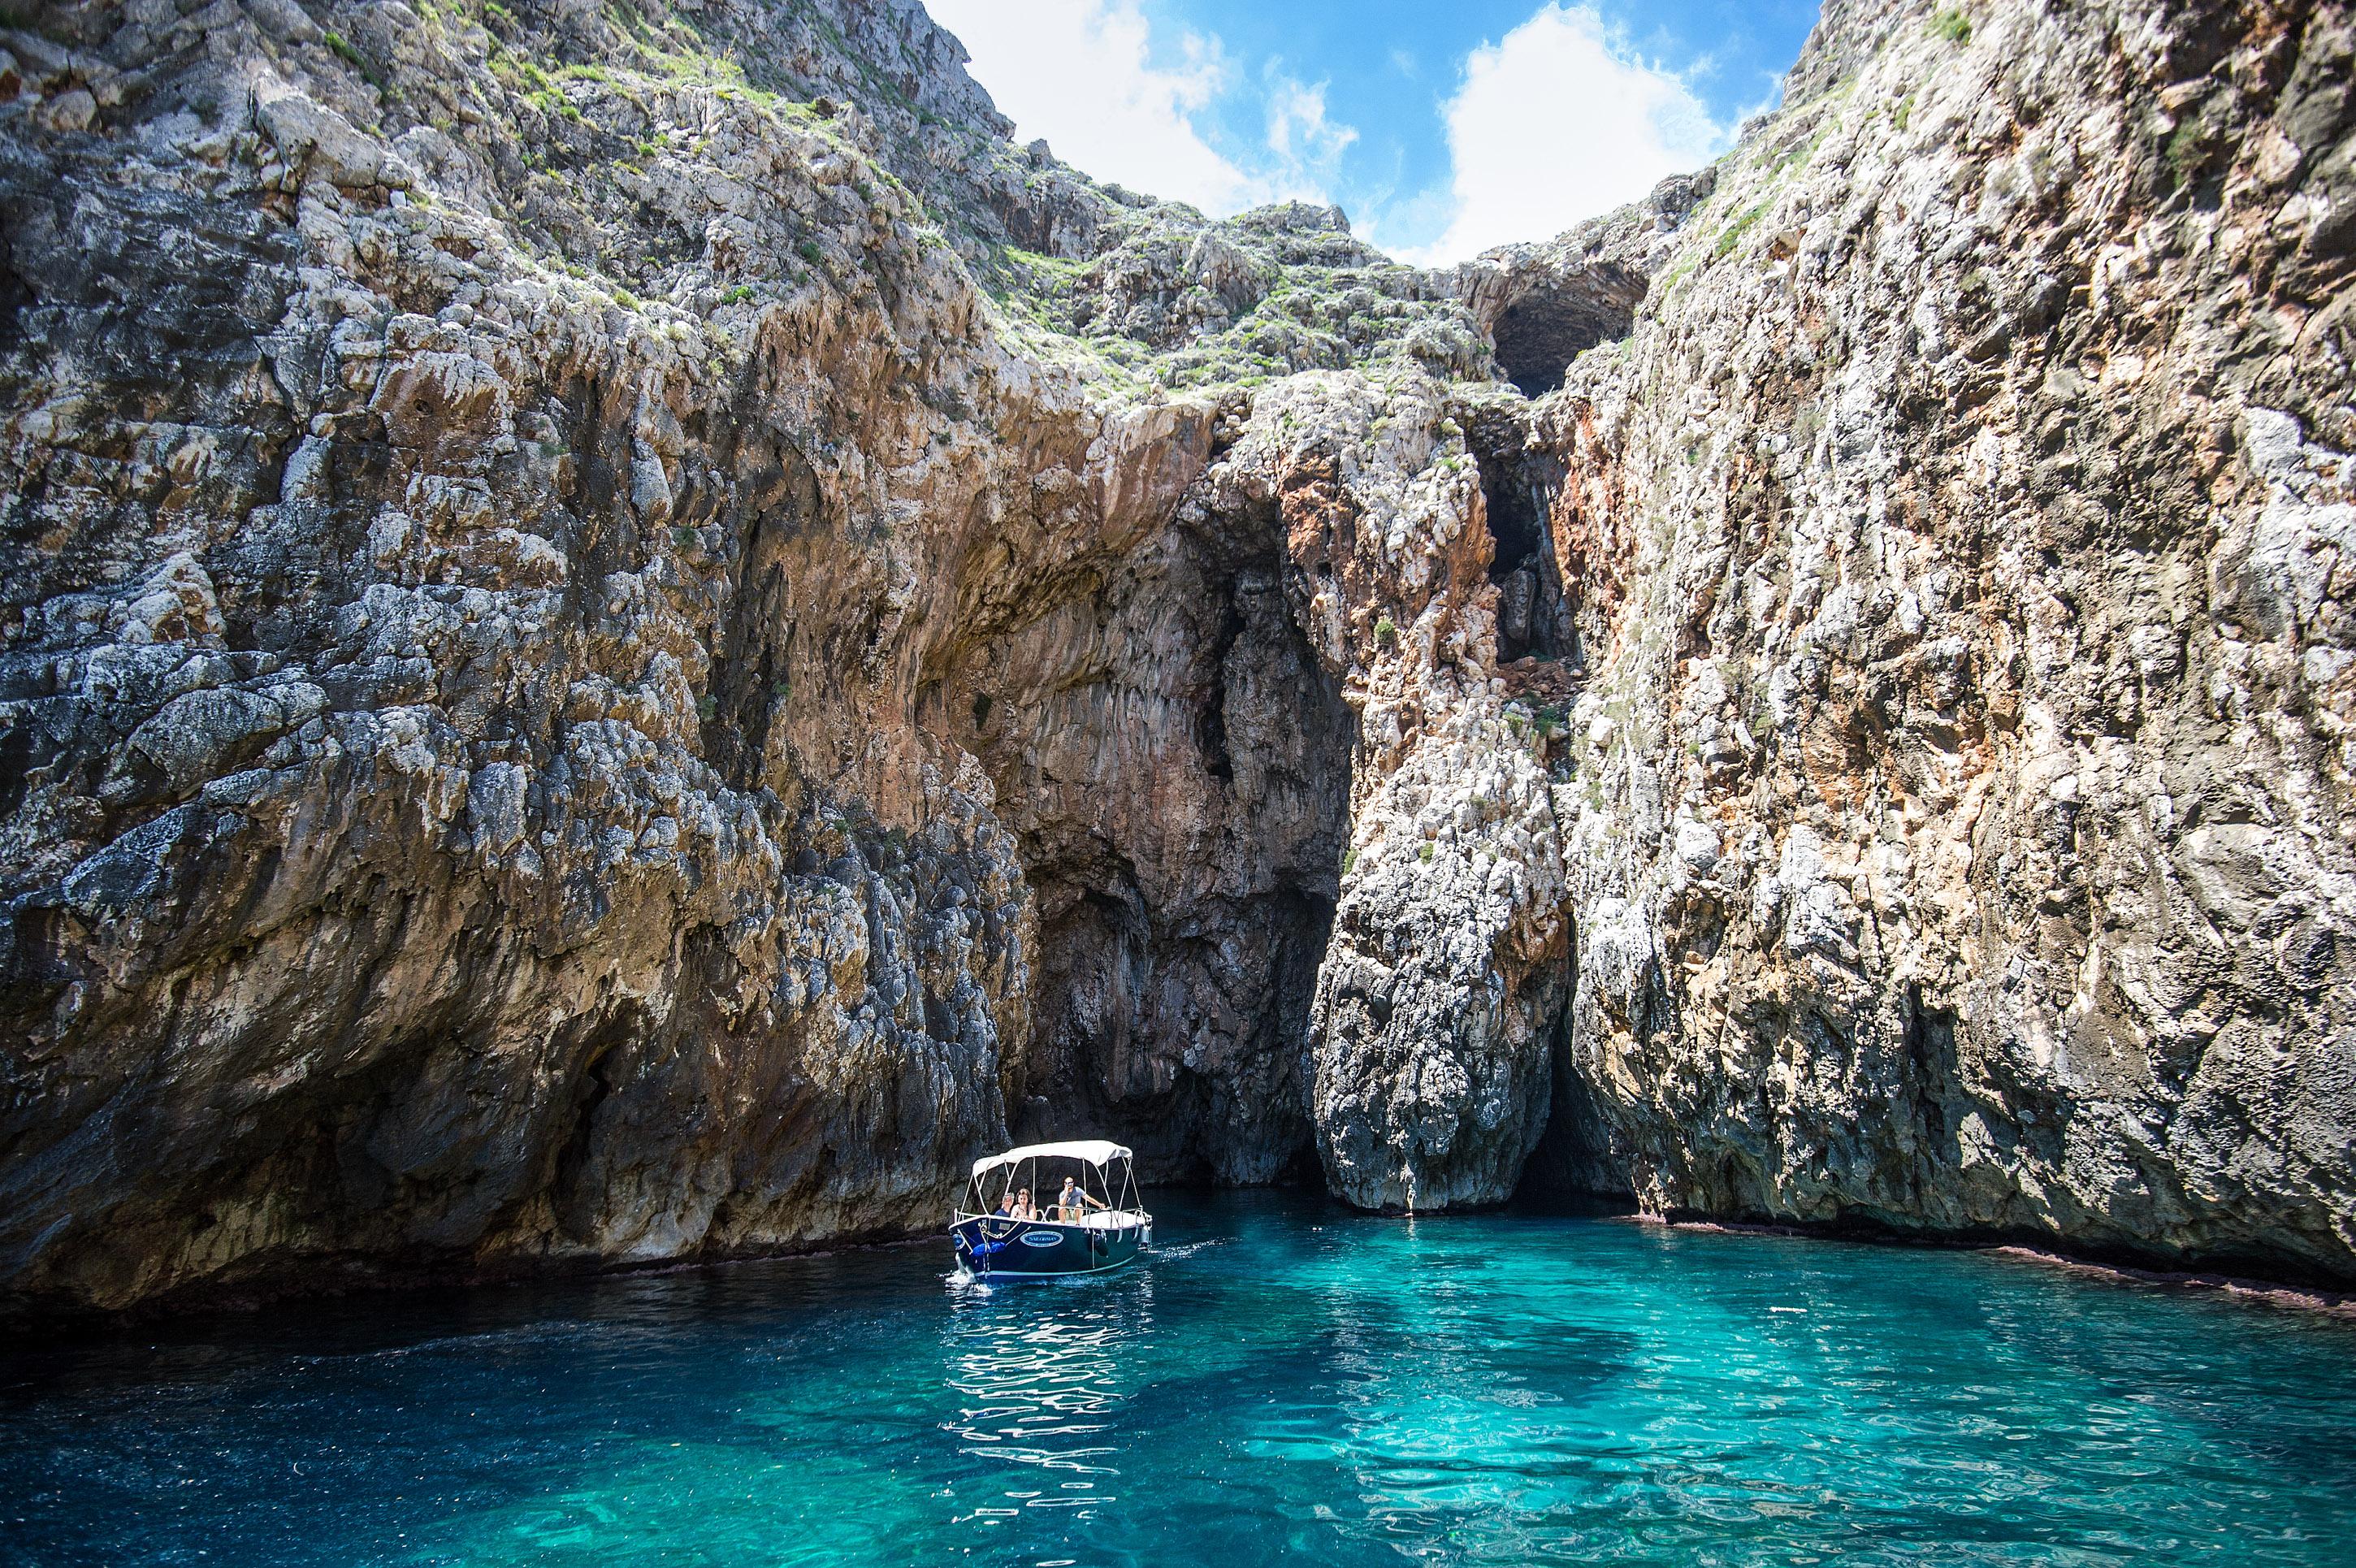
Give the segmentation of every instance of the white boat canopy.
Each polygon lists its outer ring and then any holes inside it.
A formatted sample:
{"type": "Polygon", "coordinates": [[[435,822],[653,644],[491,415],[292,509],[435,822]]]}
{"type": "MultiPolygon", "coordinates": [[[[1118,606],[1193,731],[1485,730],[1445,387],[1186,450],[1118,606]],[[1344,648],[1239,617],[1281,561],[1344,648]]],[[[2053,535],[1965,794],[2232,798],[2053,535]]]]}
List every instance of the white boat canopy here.
{"type": "Polygon", "coordinates": [[[1037,1158],[1076,1158],[1101,1167],[1114,1160],[1131,1158],[1131,1150],[1105,1140],[1076,1140],[1023,1146],[976,1160],[972,1166],[972,1178],[978,1179],[990,1170],[1037,1158]]]}

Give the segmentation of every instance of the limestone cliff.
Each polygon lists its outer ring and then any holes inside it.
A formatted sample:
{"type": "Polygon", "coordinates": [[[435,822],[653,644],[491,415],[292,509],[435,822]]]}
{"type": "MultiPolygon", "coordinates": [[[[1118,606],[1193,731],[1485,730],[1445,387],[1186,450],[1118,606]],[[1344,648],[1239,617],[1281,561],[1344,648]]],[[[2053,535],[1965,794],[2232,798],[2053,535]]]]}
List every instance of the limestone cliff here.
{"type": "Polygon", "coordinates": [[[1135,1143],[1153,1173],[1250,1183],[1310,1170],[1366,1207],[1499,1202],[1531,1168],[1659,1210],[2020,1235],[2270,1269],[2356,1275],[2356,1042],[2350,1037],[2342,541],[2351,535],[2351,21],[2340,6],[1831,6],[1778,112],[1719,166],[1581,230],[1436,275],[1392,263],[1309,208],[1211,222],[1021,149],[915,0],[708,0],[700,7],[134,1],[41,8],[1,39],[0,505],[0,1281],[17,1307],[114,1306],[183,1291],[721,1254],[930,1226],[962,1160],[1008,1136],[1105,1131],[1135,1143]]]}
{"type": "MultiPolygon", "coordinates": [[[[965,264],[887,159],[907,150],[849,101],[778,99],[733,65],[731,36],[655,17],[259,5],[59,12],[48,36],[14,35],[5,183],[10,249],[5,1220],[5,1272],[30,1298],[114,1305],[180,1284],[724,1251],[902,1229],[937,1211],[945,1172],[1004,1133],[1032,1032],[1040,902],[977,757],[916,722],[964,647],[1038,618],[1077,574],[1156,535],[1207,445],[1206,408],[1104,409],[1004,347],[965,264]]],[[[954,48],[911,5],[734,13],[732,25],[804,40],[809,91],[908,56],[956,81],[954,48]]]]}
{"type": "Polygon", "coordinates": [[[1576,710],[1569,877],[1581,940],[1569,1075],[1593,1101],[1586,1153],[1648,1208],[2060,1237],[2083,1245],[2341,1273],[2356,1260],[2356,905],[2347,567],[2356,487],[2351,248],[2356,248],[2356,34],[2344,6],[1972,6],[1857,20],[1866,7],[1837,5],[1793,79],[1786,107],[1715,170],[1715,192],[1658,263],[1633,335],[1581,359],[1537,423],[1572,477],[1553,500],[1556,548],[1586,582],[1579,615],[1596,660],[1576,710]]]}

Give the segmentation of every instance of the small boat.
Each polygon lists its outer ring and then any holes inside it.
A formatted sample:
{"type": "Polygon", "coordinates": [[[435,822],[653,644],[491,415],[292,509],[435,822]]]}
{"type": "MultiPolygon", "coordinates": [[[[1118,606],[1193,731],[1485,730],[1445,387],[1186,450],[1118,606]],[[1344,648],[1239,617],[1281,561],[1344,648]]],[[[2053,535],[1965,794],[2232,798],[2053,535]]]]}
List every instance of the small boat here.
{"type": "Polygon", "coordinates": [[[959,1265],[976,1279],[1039,1278],[1101,1273],[1125,1265],[1151,1241],[1152,1217],[1142,1208],[1136,1191],[1131,1150],[1103,1140],[1084,1140],[1023,1146],[977,1160],[952,1221],[951,1237],[959,1265]],[[1020,1218],[999,1211],[1001,1200],[1028,1189],[1042,1218],[1020,1218]],[[1069,1214],[1054,1206],[1068,1176],[1080,1195],[1069,1214]]]}

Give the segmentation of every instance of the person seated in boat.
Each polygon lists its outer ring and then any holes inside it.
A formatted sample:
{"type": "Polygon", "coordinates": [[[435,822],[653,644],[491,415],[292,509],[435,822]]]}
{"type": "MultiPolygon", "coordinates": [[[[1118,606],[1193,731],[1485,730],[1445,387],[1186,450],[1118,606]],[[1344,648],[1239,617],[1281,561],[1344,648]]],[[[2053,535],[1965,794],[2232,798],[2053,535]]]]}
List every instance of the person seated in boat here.
{"type": "Polygon", "coordinates": [[[1016,1202],[1014,1189],[1010,1187],[1002,1193],[996,1208],[993,1212],[993,1217],[1009,1219],[1016,1218],[1015,1206],[1016,1202]]]}
{"type": "Polygon", "coordinates": [[[1012,1217],[1019,1220],[1034,1221],[1041,1218],[1032,1200],[1029,1187],[1021,1187],[1017,1193],[1012,1217]]]}
{"type": "Polygon", "coordinates": [[[1060,1220],[1077,1221],[1084,1218],[1087,1208],[1104,1209],[1108,1206],[1079,1188],[1074,1177],[1067,1176],[1053,1210],[1053,1217],[1060,1220]]]}

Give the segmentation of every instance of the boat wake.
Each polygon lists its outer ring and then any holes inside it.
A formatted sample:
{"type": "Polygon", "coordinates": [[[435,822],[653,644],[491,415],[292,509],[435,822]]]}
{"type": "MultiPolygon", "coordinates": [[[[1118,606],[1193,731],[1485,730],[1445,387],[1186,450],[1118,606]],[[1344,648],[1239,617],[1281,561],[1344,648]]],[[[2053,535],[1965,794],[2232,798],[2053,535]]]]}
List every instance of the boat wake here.
{"type": "Polygon", "coordinates": [[[1147,1255],[1153,1259],[1167,1262],[1183,1261],[1209,1249],[1226,1244],[1227,1238],[1210,1238],[1200,1240],[1173,1246],[1156,1247],[1147,1255]]]}

